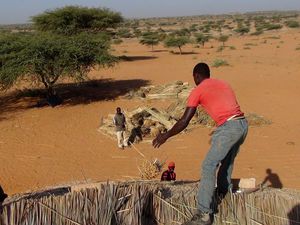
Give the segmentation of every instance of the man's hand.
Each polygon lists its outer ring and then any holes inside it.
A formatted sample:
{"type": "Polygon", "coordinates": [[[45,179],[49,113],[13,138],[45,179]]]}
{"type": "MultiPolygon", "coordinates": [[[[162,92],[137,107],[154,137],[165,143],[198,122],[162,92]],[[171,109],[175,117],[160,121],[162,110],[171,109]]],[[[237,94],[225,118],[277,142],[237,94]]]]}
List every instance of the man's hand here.
{"type": "Polygon", "coordinates": [[[153,141],[152,144],[154,148],[158,148],[167,141],[167,139],[175,135],[176,135],[186,128],[188,125],[190,120],[191,120],[195,113],[197,108],[195,107],[187,107],[182,117],[176,123],[168,132],[163,134],[159,134],[153,141]]]}
{"type": "Polygon", "coordinates": [[[158,148],[167,141],[168,137],[166,133],[162,134],[158,134],[156,138],[152,141],[152,144],[154,148],[158,148]]]}

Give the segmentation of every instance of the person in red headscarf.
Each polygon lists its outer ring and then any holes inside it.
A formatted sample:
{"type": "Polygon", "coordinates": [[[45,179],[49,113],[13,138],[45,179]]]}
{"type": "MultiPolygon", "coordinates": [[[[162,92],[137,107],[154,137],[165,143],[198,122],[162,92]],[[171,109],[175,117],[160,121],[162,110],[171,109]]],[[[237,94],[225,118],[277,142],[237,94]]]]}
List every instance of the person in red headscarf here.
{"type": "Polygon", "coordinates": [[[175,181],[176,179],[176,173],[174,172],[175,168],[175,164],[174,162],[170,162],[168,165],[168,170],[167,170],[163,172],[161,177],[161,181],[175,181]]]}

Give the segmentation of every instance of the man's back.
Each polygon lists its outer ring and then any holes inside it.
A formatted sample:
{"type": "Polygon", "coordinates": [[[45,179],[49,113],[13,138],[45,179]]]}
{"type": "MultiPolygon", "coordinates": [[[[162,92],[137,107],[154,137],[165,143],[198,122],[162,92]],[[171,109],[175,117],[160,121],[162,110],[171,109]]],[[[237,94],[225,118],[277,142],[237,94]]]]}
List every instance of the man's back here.
{"type": "Polygon", "coordinates": [[[116,131],[123,131],[125,128],[125,116],[121,113],[116,113],[114,117],[114,123],[116,127],[116,131]]]}
{"type": "Polygon", "coordinates": [[[217,79],[213,79],[209,78],[200,83],[191,93],[188,100],[188,107],[196,107],[200,104],[206,111],[214,120],[218,126],[222,125],[227,119],[234,115],[241,116],[244,114],[241,112],[239,104],[237,102],[236,97],[231,87],[225,82],[217,79]]]}

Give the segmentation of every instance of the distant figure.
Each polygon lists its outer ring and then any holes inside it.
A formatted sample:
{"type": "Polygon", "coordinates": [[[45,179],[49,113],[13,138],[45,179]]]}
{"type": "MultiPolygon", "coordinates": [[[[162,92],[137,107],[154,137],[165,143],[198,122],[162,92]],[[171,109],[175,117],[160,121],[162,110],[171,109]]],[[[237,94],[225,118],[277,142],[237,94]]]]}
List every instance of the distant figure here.
{"type": "Polygon", "coordinates": [[[269,183],[268,187],[279,188],[281,189],[283,187],[282,182],[281,182],[279,177],[278,174],[274,173],[271,172],[273,171],[270,168],[266,169],[267,176],[266,177],[262,183],[261,185],[264,186],[268,181],[269,183]]]}
{"type": "Polygon", "coordinates": [[[161,177],[161,181],[175,181],[176,179],[176,173],[174,172],[175,168],[175,164],[174,162],[170,162],[168,165],[168,170],[167,170],[163,172],[161,177]]]}
{"type": "Polygon", "coordinates": [[[113,122],[116,127],[116,133],[117,137],[118,147],[122,149],[127,146],[128,146],[127,141],[125,135],[125,130],[126,120],[124,115],[121,111],[121,108],[119,107],[116,108],[116,113],[113,119],[113,122]]]}

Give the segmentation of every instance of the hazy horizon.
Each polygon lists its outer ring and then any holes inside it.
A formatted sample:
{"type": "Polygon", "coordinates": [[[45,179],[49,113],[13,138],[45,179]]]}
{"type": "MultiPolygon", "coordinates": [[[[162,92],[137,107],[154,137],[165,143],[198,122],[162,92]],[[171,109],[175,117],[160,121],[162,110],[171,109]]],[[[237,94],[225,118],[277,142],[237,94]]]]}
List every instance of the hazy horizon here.
{"type": "Polygon", "coordinates": [[[54,0],[50,1],[26,0],[20,3],[16,0],[6,1],[0,0],[2,6],[0,9],[0,24],[15,24],[30,23],[30,17],[48,10],[51,10],[69,5],[76,5],[90,7],[105,7],[121,13],[126,18],[141,18],[164,17],[171,17],[190,16],[214,14],[243,13],[261,11],[281,11],[300,10],[300,0],[288,0],[284,1],[280,0],[255,0],[249,1],[227,0],[204,0],[195,2],[195,0],[154,0],[146,2],[143,2],[139,0],[101,0],[103,1],[90,0],[86,1],[82,0],[70,1],[72,0],[54,0]]]}

